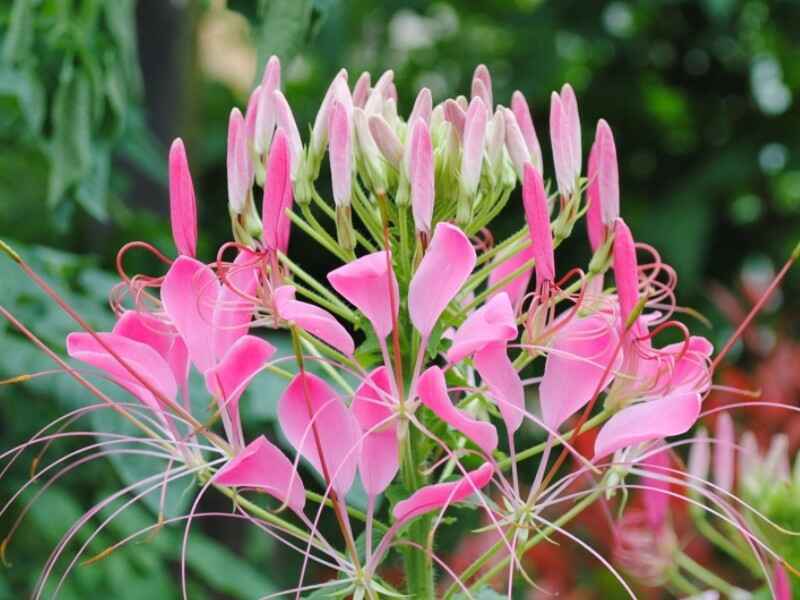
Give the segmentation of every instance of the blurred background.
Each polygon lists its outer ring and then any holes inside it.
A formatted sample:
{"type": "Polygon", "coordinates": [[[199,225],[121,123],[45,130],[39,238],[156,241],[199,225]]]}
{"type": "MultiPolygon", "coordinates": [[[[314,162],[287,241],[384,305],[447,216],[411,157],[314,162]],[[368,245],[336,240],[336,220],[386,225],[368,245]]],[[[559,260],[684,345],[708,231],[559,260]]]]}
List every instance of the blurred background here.
{"type": "MultiPolygon", "coordinates": [[[[208,259],[230,234],[226,208],[225,153],[227,118],[232,105],[243,107],[267,55],[277,53],[283,61],[285,89],[302,132],[306,132],[327,85],[341,66],[348,68],[352,83],[362,71],[394,70],[403,114],[409,112],[418,87],[429,86],[436,100],[468,91],[473,68],[483,62],[492,70],[495,100],[507,104],[514,89],[523,90],[531,103],[549,174],[548,112],[550,91],[570,81],[578,94],[586,155],[599,117],[607,120],[616,134],[624,214],[638,239],[653,244],[679,272],[679,301],[708,317],[711,327],[690,319],[692,327],[720,345],[800,239],[800,4],[792,0],[635,0],[606,2],[522,0],[416,2],[348,0],[5,0],[0,6],[0,235],[16,248],[97,327],[107,326],[112,316],[106,307],[117,249],[128,240],[147,240],[169,253],[172,246],[167,219],[166,151],[175,136],[185,140],[197,193],[201,226],[200,255],[208,259]]],[[[137,465],[93,462],[51,487],[34,505],[5,551],[8,567],[0,569],[0,598],[25,598],[48,555],[68,526],[87,508],[130,479],[137,465]]],[[[196,526],[190,558],[192,598],[253,598],[291,584],[292,560],[246,528],[224,522],[196,526]]],[[[762,391],[769,401],[797,404],[800,397],[798,334],[800,269],[796,269],[759,319],[753,334],[736,348],[720,378],[762,391]]],[[[175,598],[179,532],[171,530],[73,572],[62,591],[61,598],[175,598]]],[[[58,375],[21,384],[0,386],[0,448],[8,448],[87,399],[58,375]]],[[[0,260],[0,300],[58,352],[72,324],[6,260],[0,260]]],[[[621,591],[589,558],[550,547],[530,562],[548,567],[538,578],[575,598],[611,598],[621,591]]],[[[53,366],[4,323],[0,325],[0,380],[53,366]]],[[[89,556],[154,519],[153,503],[146,503],[118,519],[91,544],[89,556]]],[[[28,456],[0,480],[0,499],[4,503],[36,467],[28,456]]],[[[291,253],[318,274],[331,266],[299,235],[293,235],[291,253]]],[[[758,421],[760,432],[787,431],[796,450],[800,425],[783,414],[758,421]]],[[[583,230],[558,256],[563,269],[587,261],[583,230]]],[[[256,427],[270,428],[275,400],[261,398],[249,417],[256,427]]],[[[501,231],[519,227],[523,214],[513,201],[497,226],[501,231]]],[[[0,520],[4,536],[22,505],[0,520]]],[[[129,272],[154,267],[132,256],[129,272]]],[[[71,447],[64,442],[52,456],[71,447]]],[[[23,494],[29,500],[40,486],[23,494]]],[[[591,531],[591,521],[576,526],[591,531]]]]}

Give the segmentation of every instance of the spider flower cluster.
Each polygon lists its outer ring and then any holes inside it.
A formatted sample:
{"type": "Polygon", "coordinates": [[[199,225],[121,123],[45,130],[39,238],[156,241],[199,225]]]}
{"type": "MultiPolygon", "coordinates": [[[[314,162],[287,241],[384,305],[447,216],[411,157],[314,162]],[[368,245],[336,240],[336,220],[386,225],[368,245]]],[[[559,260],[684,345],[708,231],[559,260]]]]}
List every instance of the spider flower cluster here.
{"type": "MultiPolygon", "coordinates": [[[[664,439],[688,432],[698,419],[711,384],[711,343],[674,320],[676,275],[653,248],[637,241],[621,216],[615,139],[607,122],[598,121],[585,170],[578,102],[570,84],[552,94],[548,121],[554,172],[547,173],[531,110],[523,94],[515,91],[508,106],[495,104],[490,73],[483,65],[475,69],[470,94],[434,103],[429,89],[420,90],[406,119],[400,113],[392,71],[351,81],[345,69],[334,76],[305,142],[281,87],[281,67],[273,56],[245,109],[230,112],[227,149],[228,205],[233,237],[212,257],[197,257],[197,210],[188,157],[180,139],[169,152],[171,224],[177,255],[170,259],[141,241],[123,249],[148,247],[168,265],[165,274],[128,276],[119,257],[121,281],[111,296],[118,320],[111,332],[79,331],[67,337],[67,354],[118,385],[140,402],[138,407],[110,399],[65,362],[65,367],[106,403],[141,427],[143,440],[169,460],[162,482],[191,474],[202,485],[185,525],[185,557],[191,521],[203,495],[213,489],[232,497],[234,512],[299,552],[303,559],[292,594],[329,593],[331,597],[471,597],[488,584],[537,586],[519,560],[526,551],[555,533],[577,542],[609,568],[632,593],[605,557],[564,527],[581,509],[631,488],[630,476],[643,476],[641,487],[662,492],[657,508],[625,516],[618,529],[618,562],[644,582],[655,586],[667,580],[679,541],[667,527],[664,486],[690,476],[668,466],[664,439]],[[437,553],[437,533],[457,504],[467,503],[497,542],[464,571],[456,572],[437,553]],[[252,380],[265,370],[286,379],[276,407],[281,437],[271,440],[242,421],[239,403],[252,380]],[[319,282],[291,259],[292,243],[314,244],[342,263],[319,282]],[[586,268],[558,263],[554,253],[584,218],[588,240],[586,268]],[[507,239],[497,240],[488,227],[514,196],[519,183],[525,220],[507,239]],[[200,375],[216,408],[211,422],[193,415],[188,382],[192,371],[200,375]],[[293,355],[278,357],[270,341],[279,329],[291,335],[293,355]],[[365,514],[347,503],[357,476],[368,497],[365,514]],[[317,524],[325,511],[333,513],[340,530],[337,536],[322,536],[317,524]],[[404,564],[400,580],[385,577],[381,567],[390,555],[404,564]],[[592,451],[578,452],[572,442],[588,429],[597,431],[592,451]],[[661,346],[654,339],[666,328],[678,330],[680,342],[661,346]],[[325,165],[330,169],[330,196],[316,185],[325,165]],[[314,564],[339,573],[338,579],[317,580],[314,564]]],[[[140,495],[163,484],[155,480],[125,492],[140,495]]]]}

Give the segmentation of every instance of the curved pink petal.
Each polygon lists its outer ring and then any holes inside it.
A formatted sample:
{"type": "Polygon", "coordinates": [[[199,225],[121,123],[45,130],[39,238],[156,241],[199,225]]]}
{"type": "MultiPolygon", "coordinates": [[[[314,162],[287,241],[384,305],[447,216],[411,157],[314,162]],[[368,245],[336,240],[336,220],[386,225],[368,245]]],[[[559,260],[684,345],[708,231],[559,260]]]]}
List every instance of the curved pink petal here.
{"type": "Polygon", "coordinates": [[[498,342],[486,346],[474,355],[474,363],[477,370],[484,382],[488,385],[490,394],[498,406],[506,426],[511,433],[517,432],[523,421],[525,408],[525,398],[523,384],[517,372],[507,354],[505,342],[498,342]]]}
{"type": "Polygon", "coordinates": [[[714,445],[714,453],[713,470],[714,480],[717,486],[728,492],[732,491],[734,482],[735,462],[735,434],[733,421],[730,415],[726,412],[722,412],[718,416],[716,423],[716,441],[714,445]]]}
{"type": "Polygon", "coordinates": [[[353,483],[359,459],[360,434],[358,424],[351,412],[324,380],[310,373],[299,373],[290,383],[278,402],[278,420],[285,435],[294,448],[324,476],[326,471],[333,480],[334,489],[342,496],[346,495],[353,483]],[[317,439],[322,455],[318,452],[317,439]]]}
{"type": "MultiPolygon", "coordinates": [[[[533,248],[529,245],[507,259],[501,256],[494,259],[495,266],[489,276],[488,284],[490,288],[493,287],[534,258],[533,248]]],[[[533,272],[533,267],[531,267],[494,292],[492,296],[502,293],[507,293],[512,305],[517,308],[525,295],[533,272]]]]}
{"type": "Polygon", "coordinates": [[[368,494],[374,496],[383,492],[393,480],[399,469],[399,444],[396,421],[390,420],[394,413],[389,403],[392,396],[391,385],[388,368],[381,366],[372,371],[356,391],[352,406],[353,413],[363,433],[362,446],[359,462],[359,470],[364,487],[368,494]]]}
{"type": "Polygon", "coordinates": [[[218,299],[220,286],[217,277],[210,267],[192,258],[181,256],[172,264],[161,286],[161,297],[165,310],[186,344],[192,363],[203,374],[216,363],[213,341],[213,314],[218,299]]]}
{"type": "Polygon", "coordinates": [[[183,141],[177,137],[173,142],[169,154],[169,184],[171,225],[174,242],[179,253],[192,257],[196,255],[197,233],[197,222],[195,194],[183,141]]]}
{"type": "Polygon", "coordinates": [[[290,286],[282,286],[274,292],[273,296],[279,316],[283,319],[294,323],[301,329],[320,339],[341,352],[349,356],[353,354],[355,346],[352,338],[344,327],[328,312],[314,305],[294,299],[294,288],[290,286]]]}
{"type": "Polygon", "coordinates": [[[399,288],[393,269],[390,269],[390,259],[385,251],[379,251],[359,258],[332,271],[326,277],[335,290],[363,313],[369,320],[379,337],[384,338],[392,331],[394,319],[396,321],[399,305],[399,288]]]}
{"type": "Polygon", "coordinates": [[[483,306],[472,313],[457,330],[447,355],[448,360],[455,363],[483,348],[488,344],[513,340],[517,337],[517,328],[513,309],[508,295],[504,293],[499,293],[486,302],[483,306]]]}
{"type": "Polygon", "coordinates": [[[438,366],[432,366],[422,373],[417,384],[417,393],[422,403],[432,411],[443,421],[464,435],[471,440],[489,456],[497,446],[498,440],[497,432],[494,426],[490,423],[474,419],[454,406],[448,394],[444,374],[438,366]]]}
{"type": "Polygon", "coordinates": [[[162,397],[173,403],[177,392],[177,386],[170,367],[155,349],[145,344],[115,333],[98,333],[99,340],[89,333],[78,332],[67,335],[66,346],[68,355],[103,371],[115,382],[129,391],[147,406],[160,414],[163,410],[162,397]]]}
{"type": "Polygon", "coordinates": [[[617,351],[618,334],[607,316],[598,313],[584,318],[573,318],[559,330],[552,342],[551,350],[546,359],[544,373],[539,390],[540,401],[544,424],[556,430],[572,415],[588,403],[596,393],[600,393],[610,382],[622,359],[622,353],[617,351]],[[606,368],[613,361],[611,368],[606,368]]]}
{"type": "Polygon", "coordinates": [[[186,384],[189,372],[189,364],[188,351],[185,344],[175,328],[155,316],[148,313],[129,310],[123,313],[115,325],[112,333],[126,337],[147,345],[154,349],[169,365],[178,386],[186,384]]]}
{"type": "Polygon", "coordinates": [[[275,352],[275,347],[264,340],[255,336],[246,335],[235,342],[217,365],[205,372],[205,382],[210,393],[215,396],[226,409],[236,432],[240,431],[239,406],[239,399],[249,383],[275,352]]]}
{"type": "Polygon", "coordinates": [[[701,404],[701,395],[694,392],[676,392],[659,399],[642,402],[625,408],[611,417],[600,430],[595,442],[595,459],[600,459],[620,449],[644,442],[685,433],[694,425],[699,415],[701,404]]]}
{"type": "Polygon", "coordinates": [[[399,502],[393,508],[393,516],[396,522],[401,523],[427,513],[441,509],[464,500],[486,486],[491,480],[495,468],[489,463],[485,463],[480,467],[468,473],[467,476],[457,481],[430,485],[419,489],[407,499],[399,502]]]}
{"type": "Polygon", "coordinates": [[[554,251],[547,196],[542,178],[538,171],[528,162],[524,167],[523,188],[523,200],[526,218],[531,237],[537,278],[539,284],[546,280],[552,281],[555,277],[554,251]]]}
{"type": "Polygon", "coordinates": [[[212,482],[223,486],[248,488],[260,490],[274,497],[288,506],[298,514],[302,513],[305,503],[305,490],[299,475],[295,470],[292,463],[276,446],[272,444],[262,435],[257,438],[215,474],[212,482]]]}
{"type": "Polygon", "coordinates": [[[333,193],[336,206],[348,206],[350,202],[352,183],[352,128],[351,117],[342,103],[334,99],[330,110],[329,125],[329,152],[333,193]]]}
{"type": "Polygon", "coordinates": [[[221,359],[236,340],[248,333],[254,310],[254,303],[243,296],[254,296],[258,285],[258,277],[260,268],[258,255],[243,249],[239,253],[233,263],[224,276],[224,280],[220,288],[218,298],[215,304],[212,317],[213,333],[213,344],[215,361],[221,359]]]}
{"type": "Polygon", "coordinates": [[[614,229],[615,233],[613,252],[613,266],[617,288],[617,293],[622,314],[623,324],[627,321],[638,301],[639,294],[638,287],[638,265],[636,255],[636,250],[630,229],[620,217],[616,220],[614,229]]]}
{"type": "Polygon", "coordinates": [[[670,497],[668,493],[670,488],[670,483],[662,479],[671,475],[668,470],[670,463],[668,450],[662,450],[649,456],[642,461],[642,466],[649,469],[654,476],[642,476],[642,485],[647,488],[642,491],[644,507],[648,522],[651,528],[659,532],[665,523],[670,497]]]}
{"type": "Polygon", "coordinates": [[[291,221],[285,211],[291,209],[293,202],[293,193],[291,181],[291,173],[290,154],[288,140],[282,128],[278,129],[267,160],[262,213],[264,242],[267,248],[274,251],[279,251],[285,254],[288,249],[291,227],[291,221]]]}
{"type": "Polygon", "coordinates": [[[411,138],[411,146],[409,168],[409,181],[411,185],[411,204],[416,230],[430,234],[434,203],[435,184],[434,179],[434,163],[433,148],[429,131],[426,122],[420,118],[413,127],[411,138]]]}
{"type": "Polygon", "coordinates": [[[457,227],[448,223],[440,222],[436,227],[428,249],[409,285],[408,305],[411,321],[423,337],[428,337],[441,314],[466,281],[475,266],[476,258],[475,250],[466,235],[457,227]]]}

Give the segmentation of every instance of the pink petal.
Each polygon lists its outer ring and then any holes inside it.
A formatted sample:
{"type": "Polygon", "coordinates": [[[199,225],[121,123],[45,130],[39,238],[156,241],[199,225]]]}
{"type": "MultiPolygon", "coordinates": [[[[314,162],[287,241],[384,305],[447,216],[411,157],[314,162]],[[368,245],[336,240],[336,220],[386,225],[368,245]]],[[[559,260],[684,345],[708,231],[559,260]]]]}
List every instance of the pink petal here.
{"type": "Polygon", "coordinates": [[[417,385],[417,393],[422,403],[432,411],[443,421],[471,440],[487,454],[491,455],[498,443],[497,432],[492,424],[482,421],[476,420],[456,408],[453,404],[447,392],[444,372],[437,366],[432,366],[420,375],[417,385]]]}
{"type": "Polygon", "coordinates": [[[246,138],[249,144],[254,144],[256,133],[256,122],[260,97],[261,87],[259,84],[252,92],[249,98],[245,114],[245,128],[246,138]]]}
{"type": "Polygon", "coordinates": [[[360,434],[358,424],[351,412],[324,380],[310,373],[299,373],[290,383],[278,403],[278,419],[284,433],[291,444],[324,478],[323,459],[328,475],[333,479],[335,492],[343,496],[349,491],[354,479],[359,459],[360,434]],[[317,438],[322,455],[318,453],[317,438]]]}
{"type": "Polygon", "coordinates": [[[623,220],[620,218],[615,221],[615,235],[613,251],[613,266],[616,282],[619,301],[622,314],[623,324],[627,321],[638,301],[639,296],[638,287],[638,266],[634,242],[630,230],[623,220]]]}
{"type": "Polygon", "coordinates": [[[643,468],[650,467],[654,477],[642,476],[642,485],[652,489],[646,489],[642,491],[644,506],[649,526],[656,531],[660,531],[665,523],[668,510],[670,484],[662,479],[672,475],[667,469],[670,465],[669,454],[668,450],[662,450],[647,457],[642,463],[643,468]]]}
{"type": "Polygon", "coordinates": [[[444,103],[444,118],[454,126],[459,135],[463,140],[466,121],[466,113],[458,104],[455,100],[449,99],[444,103]]]}
{"type": "Polygon", "coordinates": [[[485,463],[480,467],[468,473],[467,476],[457,481],[430,485],[419,489],[407,499],[397,503],[393,509],[393,516],[396,522],[405,522],[421,515],[444,508],[464,500],[486,486],[491,480],[495,468],[489,463],[485,463]]]}
{"type": "Polygon", "coordinates": [[[257,255],[247,250],[241,250],[224,277],[224,282],[219,291],[217,301],[214,307],[212,319],[213,329],[213,346],[215,359],[221,359],[232,345],[240,338],[248,333],[254,310],[253,302],[241,296],[254,296],[257,288],[260,269],[259,259],[257,255]]]}
{"type": "Polygon", "coordinates": [[[403,159],[404,149],[402,144],[394,131],[385,119],[380,115],[370,115],[368,119],[368,123],[371,135],[386,161],[395,168],[399,168],[403,159]]]}
{"type": "Polygon", "coordinates": [[[538,285],[547,280],[552,281],[555,277],[554,254],[553,242],[546,193],[541,175],[529,163],[524,166],[523,193],[523,200],[527,222],[531,237],[538,285]]]}
{"type": "Polygon", "coordinates": [[[492,82],[490,73],[488,69],[484,64],[480,64],[476,68],[473,74],[471,93],[472,97],[480,97],[485,105],[490,111],[493,106],[492,87],[492,82]]]}
{"type": "Polygon", "coordinates": [[[597,125],[595,140],[592,151],[596,151],[596,166],[597,170],[595,176],[597,187],[597,194],[600,202],[603,225],[611,225],[619,216],[619,184],[616,148],[612,132],[606,121],[601,118],[597,125]]]}
{"type": "Polygon", "coordinates": [[[390,420],[394,412],[388,401],[392,398],[391,384],[388,369],[382,366],[372,371],[356,391],[352,406],[353,413],[363,433],[362,446],[359,463],[359,471],[367,494],[374,496],[382,493],[394,479],[399,469],[399,441],[397,435],[397,420],[390,420]]]}
{"type": "Polygon", "coordinates": [[[210,267],[192,258],[181,256],[172,265],[167,274],[161,287],[161,298],[167,313],[186,344],[190,358],[197,369],[202,373],[214,366],[215,362],[212,328],[214,310],[219,294],[219,281],[210,267]]]}
{"type": "Polygon", "coordinates": [[[542,171],[542,154],[540,144],[536,133],[529,106],[523,94],[519,91],[515,91],[512,96],[511,109],[528,150],[528,154],[533,165],[541,174],[542,171]]]}
{"type": "Polygon", "coordinates": [[[463,147],[460,176],[464,191],[470,195],[476,192],[481,173],[488,118],[486,106],[479,97],[474,97],[468,107],[464,128],[463,147]]]}
{"type": "Polygon", "coordinates": [[[570,171],[572,175],[573,182],[581,174],[582,158],[581,129],[578,111],[577,100],[573,89],[569,83],[562,85],[561,94],[561,99],[563,107],[565,122],[569,139],[570,171]]]}
{"type": "Polygon", "coordinates": [[[257,113],[255,119],[255,131],[254,146],[257,154],[265,154],[270,146],[276,122],[276,113],[273,92],[280,89],[281,79],[281,69],[279,59],[275,56],[271,56],[266,65],[260,88],[257,113]]]}
{"type": "Polygon", "coordinates": [[[352,186],[352,129],[350,117],[345,108],[338,100],[334,100],[331,108],[329,126],[329,151],[331,171],[331,177],[334,199],[337,206],[349,206],[352,186]]]}
{"type": "Polygon", "coordinates": [[[439,317],[464,284],[474,268],[476,260],[475,250],[466,235],[457,227],[448,223],[440,222],[436,227],[428,249],[409,285],[408,305],[411,321],[424,338],[429,336],[439,317]]]}
{"type": "Polygon", "coordinates": [[[353,89],[352,96],[353,103],[355,107],[364,108],[368,96],[370,92],[371,81],[369,72],[364,71],[358,79],[353,89]]]}
{"type": "Polygon", "coordinates": [[[547,426],[557,429],[572,415],[588,403],[596,393],[600,393],[610,382],[622,359],[621,353],[617,352],[618,336],[607,316],[598,313],[584,318],[573,318],[559,330],[554,339],[545,363],[545,368],[539,391],[543,420],[547,426]],[[613,361],[612,367],[606,372],[606,367],[613,361]]]}
{"type": "Polygon", "coordinates": [[[411,144],[409,171],[409,179],[411,186],[411,201],[414,220],[417,231],[430,233],[434,204],[435,185],[434,180],[434,164],[433,147],[427,125],[423,119],[419,119],[413,127],[410,144],[411,144]]]}
{"type": "Polygon", "coordinates": [[[775,590],[775,600],[792,600],[793,596],[792,589],[792,584],[786,571],[781,564],[776,564],[774,572],[774,579],[773,583],[775,590]]]}
{"type": "Polygon", "coordinates": [[[385,250],[361,257],[330,272],[327,277],[333,288],[363,313],[369,320],[378,336],[384,338],[392,331],[393,323],[397,318],[399,303],[399,288],[394,272],[390,268],[390,260],[385,250]]]}
{"type": "MultiPolygon", "coordinates": [[[[510,258],[506,259],[500,255],[493,261],[496,265],[490,274],[488,283],[489,287],[493,287],[512,273],[518,270],[529,261],[534,258],[533,252],[533,248],[529,245],[518,252],[510,258]]],[[[516,310],[526,293],[530,280],[533,271],[533,267],[531,267],[506,284],[492,295],[503,293],[507,293],[512,304],[516,310]]]]}
{"type": "Polygon", "coordinates": [[[412,128],[415,126],[417,118],[421,118],[427,126],[429,124],[432,112],[432,98],[431,91],[427,88],[422,88],[419,92],[416,99],[411,113],[407,122],[409,127],[412,128]]]}
{"type": "Polygon", "coordinates": [[[569,132],[565,117],[563,104],[559,95],[554,91],[551,95],[550,124],[550,134],[554,165],[559,193],[563,196],[570,195],[575,186],[573,175],[571,171],[571,156],[569,132]]]}
{"type": "Polygon", "coordinates": [[[320,339],[346,355],[351,356],[355,348],[353,340],[345,328],[328,312],[314,305],[294,299],[295,292],[292,286],[282,286],[273,292],[273,296],[280,318],[295,324],[301,329],[320,339]]]}
{"type": "Polygon", "coordinates": [[[219,363],[205,373],[205,382],[210,393],[220,400],[221,404],[226,408],[236,431],[240,431],[239,406],[239,399],[252,379],[258,374],[275,351],[275,347],[262,339],[251,335],[246,335],[237,340],[230,348],[219,363]]]}
{"type": "Polygon", "coordinates": [[[305,490],[299,475],[295,470],[291,461],[262,435],[252,442],[216,473],[213,479],[214,483],[224,486],[258,489],[272,496],[288,506],[298,514],[302,513],[305,502],[305,490]]]}
{"type": "Polygon", "coordinates": [[[328,142],[328,127],[330,116],[330,108],[334,98],[338,98],[340,102],[346,102],[345,97],[350,95],[347,85],[347,70],[341,69],[333,80],[328,88],[315,118],[311,134],[311,139],[309,144],[310,150],[309,154],[319,158],[322,154],[328,142]]]}
{"type": "Polygon", "coordinates": [[[285,212],[293,207],[293,192],[291,182],[291,175],[290,154],[288,140],[282,129],[278,129],[267,161],[262,214],[264,243],[268,249],[281,252],[285,254],[288,250],[291,227],[291,221],[285,212]]]}
{"type": "Polygon", "coordinates": [[[187,382],[189,371],[189,363],[188,352],[185,344],[174,328],[157,317],[147,313],[129,310],[124,312],[115,325],[112,333],[123,336],[151,347],[168,363],[173,374],[176,383],[181,386],[187,382]]]}
{"type": "Polygon", "coordinates": [[[475,368],[489,388],[489,392],[498,406],[509,433],[515,433],[523,423],[525,407],[525,398],[523,385],[518,373],[508,357],[505,343],[499,342],[486,346],[474,355],[475,368]]]}
{"type": "Polygon", "coordinates": [[[394,74],[392,70],[387,70],[381,75],[373,88],[365,105],[365,111],[369,114],[373,114],[380,113],[382,109],[385,100],[391,97],[391,88],[393,85],[393,80],[394,74]]]}
{"type": "Polygon", "coordinates": [[[237,107],[230,112],[227,145],[227,157],[226,161],[227,169],[229,206],[237,215],[242,213],[248,193],[252,186],[253,171],[248,149],[246,126],[244,118],[237,107]]]}
{"type": "Polygon", "coordinates": [[[620,449],[644,442],[684,433],[692,427],[698,418],[701,404],[701,396],[694,392],[679,391],[659,399],[647,401],[629,406],[612,416],[599,431],[595,444],[595,460],[602,458],[620,449]]]}
{"type": "Polygon", "coordinates": [[[719,414],[716,423],[716,442],[714,445],[714,480],[717,486],[728,492],[732,492],[734,481],[735,457],[735,437],[733,420],[728,413],[723,412],[719,414]]]}
{"type": "Polygon", "coordinates": [[[701,428],[697,432],[695,441],[691,445],[688,464],[688,472],[694,479],[693,483],[698,484],[707,479],[710,463],[710,456],[709,441],[705,429],[701,428]]]}
{"type": "Polygon", "coordinates": [[[274,103],[276,114],[276,126],[277,130],[282,129],[286,134],[289,148],[290,164],[291,173],[294,174],[296,170],[303,150],[302,143],[297,125],[291,109],[284,95],[279,91],[274,91],[274,103]]]}
{"type": "Polygon", "coordinates": [[[586,221],[588,237],[592,251],[596,251],[603,243],[606,233],[606,228],[603,223],[602,206],[600,196],[600,182],[598,176],[598,154],[599,150],[596,142],[591,149],[588,162],[587,212],[586,213],[586,221]]]}
{"type": "Polygon", "coordinates": [[[505,142],[507,150],[513,164],[518,177],[523,178],[524,164],[532,160],[519,126],[513,112],[507,108],[502,108],[502,112],[504,120],[505,130],[505,142]]]}
{"type": "Polygon", "coordinates": [[[504,167],[500,160],[503,158],[503,149],[505,145],[505,120],[502,106],[498,107],[490,121],[488,129],[489,135],[486,141],[486,150],[487,158],[493,170],[493,173],[500,173],[504,167]]]}
{"type": "Polygon", "coordinates": [[[513,309],[508,295],[504,293],[499,293],[486,302],[482,307],[472,312],[459,328],[454,336],[452,345],[447,354],[448,360],[454,363],[458,362],[467,356],[482,349],[487,345],[491,343],[511,341],[517,337],[517,328],[513,309]]]}
{"type": "Polygon", "coordinates": [[[169,184],[171,225],[174,242],[179,254],[186,255],[192,257],[196,255],[197,233],[197,222],[195,194],[184,145],[180,138],[176,138],[173,142],[169,154],[169,184]]]}
{"type": "Polygon", "coordinates": [[[162,402],[156,395],[161,396],[174,403],[177,391],[177,386],[170,367],[154,348],[121,335],[112,333],[98,333],[101,342],[91,334],[82,332],[68,334],[66,342],[68,355],[103,371],[115,382],[129,391],[147,406],[159,413],[163,410],[162,402]]]}

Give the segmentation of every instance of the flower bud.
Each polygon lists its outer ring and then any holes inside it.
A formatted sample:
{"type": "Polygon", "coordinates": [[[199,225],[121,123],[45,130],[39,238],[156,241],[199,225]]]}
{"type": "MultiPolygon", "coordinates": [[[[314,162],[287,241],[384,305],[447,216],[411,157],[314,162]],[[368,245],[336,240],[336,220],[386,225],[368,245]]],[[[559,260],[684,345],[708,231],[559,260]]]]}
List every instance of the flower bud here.
{"type": "Polygon", "coordinates": [[[562,196],[570,196],[576,189],[577,181],[581,171],[581,136],[578,110],[574,92],[569,84],[564,84],[560,95],[554,91],[551,96],[550,131],[558,189],[562,196]]]}
{"type": "Polygon", "coordinates": [[[261,92],[258,99],[258,108],[255,120],[254,148],[258,154],[263,154],[268,151],[274,132],[276,121],[273,92],[280,89],[281,79],[281,68],[279,59],[273,55],[269,59],[265,68],[261,85],[261,92]]]}
{"type": "Polygon", "coordinates": [[[228,200],[230,210],[235,214],[242,214],[247,194],[252,186],[252,175],[253,171],[248,153],[246,124],[244,118],[238,108],[233,108],[229,117],[226,164],[227,168],[228,200]]]}
{"type": "Polygon", "coordinates": [[[284,95],[279,91],[275,91],[273,100],[276,114],[276,121],[277,127],[283,129],[287,136],[289,147],[292,178],[296,177],[299,161],[303,150],[302,143],[297,125],[290,107],[284,95]]]}
{"type": "Polygon", "coordinates": [[[432,112],[432,96],[430,90],[427,88],[422,88],[418,94],[414,105],[407,122],[409,131],[413,129],[416,118],[422,118],[425,122],[429,126],[432,112]]]}
{"type": "Polygon", "coordinates": [[[334,99],[345,103],[350,96],[347,86],[347,70],[341,69],[329,86],[318,111],[312,129],[309,144],[308,159],[312,178],[316,178],[319,172],[319,167],[328,142],[328,127],[330,106],[334,99]]]}
{"type": "Polygon", "coordinates": [[[449,99],[444,104],[443,112],[445,120],[451,123],[460,137],[463,138],[466,119],[466,114],[456,101],[449,99]]]}
{"type": "Polygon", "coordinates": [[[388,186],[385,162],[370,132],[368,117],[362,108],[354,107],[353,118],[359,159],[362,166],[365,177],[377,193],[381,194],[385,192],[388,186]]]}
{"type": "Polygon", "coordinates": [[[488,135],[486,144],[487,156],[491,176],[493,181],[496,182],[501,181],[505,165],[504,156],[505,134],[505,122],[501,106],[498,107],[488,126],[488,135]]]}
{"type": "Polygon", "coordinates": [[[529,106],[523,94],[516,90],[512,96],[511,109],[525,144],[527,148],[530,161],[539,172],[543,173],[542,153],[533,122],[529,106]]]}
{"type": "Polygon", "coordinates": [[[476,97],[471,102],[467,112],[464,126],[463,147],[460,174],[460,196],[457,219],[459,223],[464,224],[468,223],[471,216],[481,172],[484,152],[488,117],[485,105],[480,98],[476,97]]]}
{"type": "Polygon", "coordinates": [[[435,193],[433,148],[429,131],[424,119],[420,118],[414,123],[409,142],[411,148],[408,177],[411,187],[411,202],[416,230],[430,235],[435,193]]]}
{"type": "Polygon", "coordinates": [[[532,246],[538,287],[545,281],[553,281],[555,277],[554,250],[546,193],[541,175],[528,162],[524,168],[523,189],[523,200],[526,217],[532,242],[532,246]]]}
{"type": "Polygon", "coordinates": [[[176,138],[173,142],[169,152],[169,190],[171,225],[174,242],[179,253],[191,257],[196,256],[197,232],[196,199],[187,157],[184,145],[180,138],[176,138]]]}
{"type": "Polygon", "coordinates": [[[491,111],[493,106],[492,87],[492,83],[491,76],[488,69],[484,64],[480,64],[476,68],[473,74],[471,93],[472,98],[480,97],[486,106],[487,110],[491,111]]]}
{"type": "Polygon", "coordinates": [[[728,413],[720,413],[717,420],[716,443],[714,447],[714,460],[713,464],[714,472],[714,480],[717,486],[727,492],[731,492],[733,488],[734,476],[735,452],[735,438],[733,421],[728,413]]]}
{"type": "Polygon", "coordinates": [[[381,115],[369,115],[368,121],[370,132],[377,146],[388,163],[399,170],[402,161],[404,150],[403,145],[392,128],[381,115]]]}
{"type": "Polygon", "coordinates": [[[393,80],[394,74],[392,70],[387,70],[380,77],[371,91],[364,107],[365,112],[369,115],[376,114],[381,114],[383,111],[383,103],[390,97],[391,93],[390,89],[393,84],[393,80]]]}
{"type": "Polygon", "coordinates": [[[369,72],[364,71],[361,75],[354,86],[352,94],[353,103],[355,107],[364,108],[365,105],[370,92],[371,81],[369,72]]]}
{"type": "Polygon", "coordinates": [[[352,186],[352,133],[351,116],[344,105],[335,99],[330,109],[329,132],[329,149],[331,176],[334,200],[337,207],[350,205],[352,186]]]}

